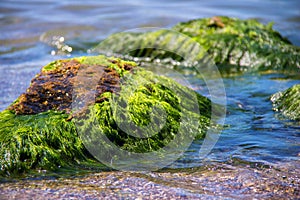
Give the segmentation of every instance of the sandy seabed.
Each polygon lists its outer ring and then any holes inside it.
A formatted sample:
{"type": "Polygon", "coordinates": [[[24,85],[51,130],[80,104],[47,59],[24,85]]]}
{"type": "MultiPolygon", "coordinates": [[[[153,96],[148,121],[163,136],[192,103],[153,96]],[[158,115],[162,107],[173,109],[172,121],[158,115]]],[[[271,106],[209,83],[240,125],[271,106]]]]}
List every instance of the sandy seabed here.
{"type": "Polygon", "coordinates": [[[118,172],[120,171],[93,173],[81,176],[76,176],[69,178],[64,178],[33,180],[22,180],[11,182],[7,182],[0,184],[0,199],[300,199],[300,161],[291,161],[293,162],[283,163],[266,167],[237,166],[225,164],[213,165],[209,167],[198,169],[164,170],[160,172],[140,173],[142,172],[118,172]]]}

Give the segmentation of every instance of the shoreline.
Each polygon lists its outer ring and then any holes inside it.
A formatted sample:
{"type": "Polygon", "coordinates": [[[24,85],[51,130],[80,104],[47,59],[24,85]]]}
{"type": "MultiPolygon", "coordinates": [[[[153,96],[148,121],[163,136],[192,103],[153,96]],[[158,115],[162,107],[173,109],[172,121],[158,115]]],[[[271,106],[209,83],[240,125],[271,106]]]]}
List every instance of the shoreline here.
{"type": "Polygon", "coordinates": [[[14,182],[8,182],[0,184],[0,194],[1,199],[62,199],[68,198],[77,199],[94,199],[98,198],[111,199],[151,199],[155,198],[166,199],[228,199],[250,199],[254,198],[263,199],[278,199],[282,198],[289,199],[295,199],[300,198],[300,161],[291,161],[293,162],[282,163],[262,168],[258,168],[238,165],[236,166],[220,163],[219,165],[214,165],[204,169],[185,169],[178,172],[175,170],[164,170],[160,172],[141,173],[135,172],[124,172],[118,171],[94,173],[66,178],[62,178],[42,180],[22,180],[14,182]]]}

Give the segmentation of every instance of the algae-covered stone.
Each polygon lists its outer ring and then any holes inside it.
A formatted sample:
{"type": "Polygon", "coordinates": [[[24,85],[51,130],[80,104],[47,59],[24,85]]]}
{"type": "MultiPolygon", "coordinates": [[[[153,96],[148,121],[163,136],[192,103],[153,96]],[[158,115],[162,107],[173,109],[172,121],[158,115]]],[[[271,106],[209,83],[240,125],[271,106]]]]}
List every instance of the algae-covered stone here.
{"type": "Polygon", "coordinates": [[[188,40],[184,40],[180,34],[184,34],[190,37],[201,45],[202,50],[198,52],[198,59],[204,56],[206,52],[211,56],[222,73],[230,73],[246,71],[277,71],[291,73],[300,73],[300,48],[292,45],[290,41],[282,36],[272,28],[272,23],[265,25],[253,19],[244,20],[226,17],[213,17],[211,18],[198,19],[177,24],[172,29],[172,31],[177,31],[179,34],[162,30],[152,32],[140,33],[131,33],[127,32],[110,36],[104,43],[99,45],[102,47],[107,45],[109,48],[117,53],[122,53],[120,49],[127,49],[126,46],[132,46],[137,49],[128,53],[132,56],[140,57],[165,58],[172,58],[179,61],[183,59],[181,56],[176,54],[177,50],[181,49],[187,53],[193,54],[196,45],[188,40]],[[172,43],[175,53],[162,48],[172,43]]]}
{"type": "MultiPolygon", "coordinates": [[[[137,66],[132,62],[123,61],[119,59],[100,56],[83,57],[54,61],[42,68],[41,72],[35,76],[26,92],[19,97],[10,107],[0,113],[0,158],[1,174],[17,173],[31,169],[55,169],[60,166],[66,166],[76,164],[93,158],[85,148],[81,139],[78,134],[78,130],[88,129],[89,121],[97,121],[101,129],[113,143],[122,149],[134,152],[152,152],[165,146],[178,132],[179,126],[183,126],[188,133],[189,123],[181,124],[183,110],[188,110],[188,115],[199,121],[196,133],[190,133],[194,137],[202,138],[210,121],[211,111],[211,104],[210,100],[168,78],[156,75],[137,66]],[[152,118],[148,116],[152,107],[157,105],[165,110],[166,122],[157,133],[148,138],[137,138],[129,135],[117,125],[114,115],[116,108],[120,108],[122,112],[127,113],[128,117],[137,125],[146,125],[152,118]],[[93,93],[93,99],[77,110],[72,109],[73,104],[77,105],[89,90],[89,85],[81,85],[83,76],[77,76],[83,72],[87,75],[90,81],[97,80],[93,93]],[[122,92],[122,87],[127,87],[126,82],[122,84],[122,78],[128,75],[138,82],[142,80],[143,84],[131,91],[129,86],[126,92],[122,92]],[[186,103],[182,104],[182,100],[169,88],[162,83],[168,83],[184,93],[186,97],[195,96],[197,102],[193,102],[187,98],[186,103]],[[113,98],[119,98],[117,107],[113,105],[113,98]],[[77,100],[71,95],[76,91],[77,100]],[[128,101],[128,106],[123,105],[124,100],[128,101]],[[194,109],[195,105],[198,110],[194,109]]],[[[160,116],[156,115],[153,119],[158,121],[160,116]]]]}
{"type": "MultiPolygon", "coordinates": [[[[246,70],[270,70],[288,72],[299,72],[300,60],[300,48],[291,44],[287,39],[282,37],[279,32],[273,30],[272,23],[264,25],[253,19],[246,20],[224,17],[215,17],[198,20],[194,20],[185,23],[181,23],[175,26],[174,29],[190,36],[200,43],[214,59],[216,64],[221,67],[232,66],[236,66],[247,67],[246,70]]],[[[240,70],[244,68],[236,68],[234,70],[240,70]]]]}
{"type": "Polygon", "coordinates": [[[282,115],[290,119],[300,121],[300,84],[297,84],[284,91],[276,93],[277,94],[272,95],[271,100],[273,103],[273,108],[276,112],[277,111],[281,112],[282,115]]]}

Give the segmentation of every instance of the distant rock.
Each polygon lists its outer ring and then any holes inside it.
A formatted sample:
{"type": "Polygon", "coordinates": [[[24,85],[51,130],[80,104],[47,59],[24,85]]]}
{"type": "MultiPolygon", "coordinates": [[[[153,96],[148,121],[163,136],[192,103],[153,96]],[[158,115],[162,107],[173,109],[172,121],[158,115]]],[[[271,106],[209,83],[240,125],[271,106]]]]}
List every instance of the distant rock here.
{"type": "Polygon", "coordinates": [[[131,32],[118,33],[109,37],[100,44],[101,48],[105,47],[113,52],[121,54],[127,52],[130,56],[139,57],[147,57],[155,59],[173,58],[174,60],[181,61],[183,60],[182,56],[177,54],[177,50],[180,49],[186,53],[192,54],[197,53],[198,59],[202,59],[206,54],[210,56],[223,74],[229,74],[240,73],[246,71],[250,71],[296,73],[300,73],[300,48],[292,45],[290,41],[272,28],[272,23],[265,25],[254,19],[242,20],[241,19],[218,16],[217,17],[198,19],[177,24],[170,31],[166,30],[161,30],[142,33],[129,33],[131,32]],[[171,45],[174,52],[159,48],[171,45]],[[197,43],[192,41],[196,41],[202,46],[200,52],[196,47],[197,43]],[[193,40],[184,39],[181,34],[188,36],[193,40]],[[127,49],[136,49],[129,52],[123,51],[127,49]]]}
{"type": "Polygon", "coordinates": [[[273,108],[274,110],[279,112],[284,116],[292,120],[295,120],[300,121],[300,84],[297,84],[284,91],[280,92],[277,93],[271,96],[271,100],[273,103],[273,108]]]}

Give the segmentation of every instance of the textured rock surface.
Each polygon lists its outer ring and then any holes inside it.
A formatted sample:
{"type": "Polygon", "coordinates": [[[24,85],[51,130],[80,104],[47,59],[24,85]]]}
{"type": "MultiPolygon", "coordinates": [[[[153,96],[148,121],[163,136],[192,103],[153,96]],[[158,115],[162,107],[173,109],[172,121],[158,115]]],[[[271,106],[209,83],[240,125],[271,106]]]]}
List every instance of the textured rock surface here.
{"type": "MultiPolygon", "coordinates": [[[[83,161],[89,161],[90,155],[83,146],[82,141],[78,136],[77,128],[74,122],[74,116],[79,117],[83,128],[89,127],[89,121],[96,121],[107,137],[122,149],[138,152],[147,152],[161,148],[176,135],[181,125],[186,131],[190,127],[189,123],[180,124],[182,110],[187,110],[188,115],[199,121],[198,131],[193,137],[203,137],[210,118],[211,103],[208,99],[166,77],[159,76],[139,68],[132,62],[128,62],[113,58],[107,58],[103,56],[83,57],[66,60],[61,60],[53,62],[44,67],[40,73],[36,75],[27,91],[23,94],[6,110],[0,113],[0,158],[1,174],[17,173],[31,169],[53,169],[79,163],[83,161]],[[120,109],[127,113],[132,121],[138,125],[145,125],[150,121],[149,114],[153,106],[160,105],[167,113],[165,125],[152,137],[147,139],[130,137],[118,127],[114,119],[111,101],[118,96],[121,101],[129,100],[128,106],[120,109]],[[72,102],[82,100],[90,89],[93,89],[94,95],[78,112],[74,113],[71,109],[72,102]],[[122,85],[120,79],[128,74],[138,83],[141,79],[143,84],[132,90],[126,83],[122,85]],[[196,102],[184,101],[169,88],[163,86],[168,83],[184,93],[186,97],[195,96],[196,102]],[[191,112],[195,103],[199,108],[201,115],[197,111],[191,112]],[[128,92],[120,93],[121,86],[126,88],[128,92]],[[72,93],[76,90],[77,99],[72,99],[72,93]],[[92,82],[96,80],[96,84],[87,84],[92,82]],[[86,85],[83,83],[88,80],[86,85]]],[[[158,121],[160,116],[156,116],[158,121]]]]}
{"type": "Polygon", "coordinates": [[[201,44],[214,59],[216,64],[221,67],[232,66],[240,66],[241,68],[235,68],[234,70],[246,69],[247,70],[267,70],[289,72],[300,72],[300,48],[292,45],[287,39],[282,37],[277,31],[274,31],[271,24],[264,25],[255,20],[243,20],[225,17],[215,17],[190,21],[185,23],[181,23],[175,26],[173,29],[192,37],[201,44]]]}
{"type": "Polygon", "coordinates": [[[197,53],[198,59],[202,59],[206,52],[211,56],[222,73],[237,73],[245,71],[266,71],[270,72],[275,71],[290,73],[300,73],[300,48],[292,45],[289,41],[272,28],[272,24],[263,25],[256,20],[243,20],[225,17],[213,17],[211,18],[198,19],[187,22],[180,23],[173,27],[171,31],[161,30],[152,32],[140,33],[123,33],[110,36],[103,44],[100,44],[101,48],[107,46],[111,50],[117,53],[125,53],[127,49],[137,49],[132,51],[128,52],[131,56],[157,58],[161,59],[171,57],[176,60],[181,61],[183,56],[178,54],[178,48],[191,54],[197,53]],[[197,41],[201,46],[200,52],[192,41],[197,41]],[[184,34],[192,38],[190,41],[179,34],[184,34]],[[164,49],[167,46],[176,51],[171,52],[164,49]]]}
{"type": "Polygon", "coordinates": [[[284,91],[276,93],[277,94],[272,95],[271,100],[273,103],[273,108],[275,111],[279,111],[282,115],[290,119],[300,121],[300,84],[297,84],[292,87],[284,91]]]}

